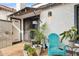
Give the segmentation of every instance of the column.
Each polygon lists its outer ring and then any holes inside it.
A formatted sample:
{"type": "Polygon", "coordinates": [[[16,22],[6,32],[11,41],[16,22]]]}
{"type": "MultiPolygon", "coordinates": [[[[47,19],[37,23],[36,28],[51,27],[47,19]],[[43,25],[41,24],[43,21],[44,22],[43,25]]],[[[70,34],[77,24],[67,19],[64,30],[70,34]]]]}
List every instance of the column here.
{"type": "Polygon", "coordinates": [[[24,40],[24,34],[23,23],[23,19],[21,19],[21,38],[23,42],[24,40]]]}

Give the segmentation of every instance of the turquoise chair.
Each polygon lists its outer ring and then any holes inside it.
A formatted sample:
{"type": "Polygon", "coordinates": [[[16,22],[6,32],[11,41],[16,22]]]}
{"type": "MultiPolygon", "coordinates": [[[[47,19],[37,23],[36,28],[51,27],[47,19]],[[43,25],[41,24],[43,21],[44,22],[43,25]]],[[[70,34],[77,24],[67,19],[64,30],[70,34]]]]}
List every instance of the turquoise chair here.
{"type": "Polygon", "coordinates": [[[48,40],[48,55],[50,56],[54,55],[61,56],[65,56],[67,52],[66,51],[66,47],[69,47],[66,45],[62,44],[59,40],[59,36],[55,33],[51,33],[50,35],[49,33],[48,40]],[[62,47],[62,48],[61,49],[61,47],[62,47]]]}

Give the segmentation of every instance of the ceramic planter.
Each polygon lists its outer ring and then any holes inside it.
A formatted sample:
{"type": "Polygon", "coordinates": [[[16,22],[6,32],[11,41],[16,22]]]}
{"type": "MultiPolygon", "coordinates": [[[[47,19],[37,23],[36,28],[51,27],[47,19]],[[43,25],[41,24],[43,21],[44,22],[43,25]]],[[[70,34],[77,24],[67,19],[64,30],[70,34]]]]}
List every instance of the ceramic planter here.
{"type": "Polygon", "coordinates": [[[40,47],[36,47],[36,52],[39,57],[41,50],[41,48],[40,47]]]}
{"type": "Polygon", "coordinates": [[[42,46],[40,45],[37,46],[36,44],[34,47],[36,50],[37,55],[39,56],[40,55],[42,46]]]}

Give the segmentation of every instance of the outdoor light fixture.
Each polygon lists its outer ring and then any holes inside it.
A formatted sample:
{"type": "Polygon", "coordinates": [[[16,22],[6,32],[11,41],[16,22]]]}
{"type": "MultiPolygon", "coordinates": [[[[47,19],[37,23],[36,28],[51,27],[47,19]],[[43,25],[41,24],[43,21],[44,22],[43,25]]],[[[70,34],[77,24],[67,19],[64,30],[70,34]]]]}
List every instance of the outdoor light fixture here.
{"type": "Polygon", "coordinates": [[[37,24],[37,21],[32,21],[32,24],[37,24]]]}
{"type": "Polygon", "coordinates": [[[52,18],[52,11],[49,11],[48,14],[48,19],[51,20],[52,18]]]}
{"type": "MultiPolygon", "coordinates": [[[[48,11],[48,17],[51,21],[52,17],[52,10],[48,11]]],[[[50,2],[50,7],[49,7],[51,10],[51,4],[50,2]]]]}
{"type": "Polygon", "coordinates": [[[49,11],[48,13],[48,17],[52,17],[52,11],[49,11]]]}

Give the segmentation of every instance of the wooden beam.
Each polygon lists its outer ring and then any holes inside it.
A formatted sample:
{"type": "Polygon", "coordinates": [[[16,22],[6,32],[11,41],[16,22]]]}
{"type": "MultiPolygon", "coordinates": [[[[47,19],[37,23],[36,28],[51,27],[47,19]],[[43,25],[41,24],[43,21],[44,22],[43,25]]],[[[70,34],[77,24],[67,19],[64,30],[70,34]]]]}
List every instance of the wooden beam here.
{"type": "Polygon", "coordinates": [[[10,18],[15,19],[22,19],[18,16],[10,16],[10,18]]]}
{"type": "Polygon", "coordinates": [[[16,15],[14,16],[19,16],[24,15],[24,14],[33,12],[33,10],[40,10],[37,8],[26,7],[26,8],[20,10],[8,16],[16,15]],[[18,13],[19,13],[19,14],[18,15],[18,13]]]}
{"type": "Polygon", "coordinates": [[[38,11],[35,11],[35,14],[34,14],[34,12],[28,13],[20,16],[20,18],[27,18],[27,17],[32,17],[33,16],[39,15],[41,11],[39,10],[38,11]],[[35,14],[36,14],[36,15],[35,14]]]}

